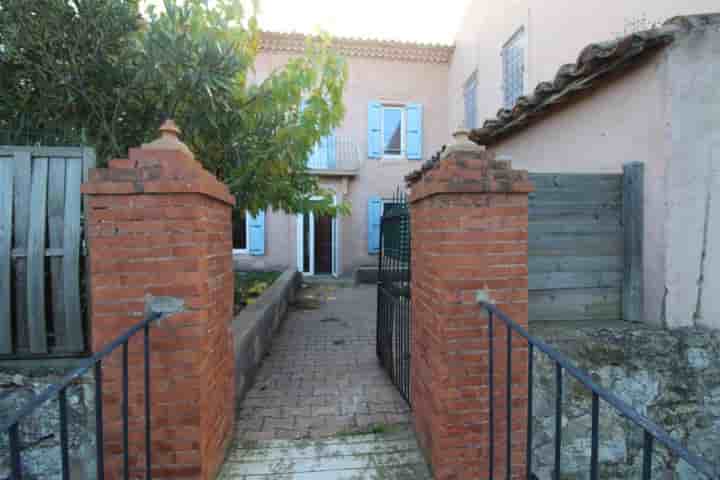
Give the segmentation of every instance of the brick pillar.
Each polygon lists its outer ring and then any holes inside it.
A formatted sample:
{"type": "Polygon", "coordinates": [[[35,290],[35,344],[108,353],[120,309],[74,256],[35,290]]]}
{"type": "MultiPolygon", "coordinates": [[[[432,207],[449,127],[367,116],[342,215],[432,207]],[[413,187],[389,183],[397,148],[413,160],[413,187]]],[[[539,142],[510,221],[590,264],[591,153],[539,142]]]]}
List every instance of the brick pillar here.
{"type": "MultiPolygon", "coordinates": [[[[171,120],[161,127],[162,136],[153,142],[130,150],[129,159],[111,160],[109,168],[95,169],[82,189],[87,199],[87,232],[90,260],[89,273],[92,347],[97,351],[143,318],[146,294],[178,297],[184,300],[185,310],[154,326],[151,331],[151,374],[153,479],[214,479],[232,435],[234,420],[234,368],[231,325],[234,281],[232,269],[231,212],[234,200],[225,186],[203,168],[186,146],[177,139],[178,131],[171,120]]],[[[104,364],[103,396],[107,478],[117,478],[122,471],[121,362],[119,352],[104,364]]],[[[129,397],[131,478],[144,478],[144,415],[142,334],[130,343],[129,356],[130,390],[129,397]]]]}
{"type": "MultiPolygon", "coordinates": [[[[458,132],[455,144],[446,149],[439,159],[409,177],[412,245],[412,319],[413,325],[411,379],[415,429],[437,479],[489,479],[489,426],[488,317],[476,303],[476,291],[485,289],[497,306],[523,326],[527,326],[528,274],[528,194],[533,189],[525,171],[512,170],[509,162],[495,160],[491,153],[468,141],[465,132],[458,132]]],[[[512,432],[512,479],[524,478],[527,402],[527,347],[516,338],[512,366],[512,432]]],[[[506,412],[506,349],[504,324],[497,320],[495,324],[495,479],[505,478],[506,412]]]]}

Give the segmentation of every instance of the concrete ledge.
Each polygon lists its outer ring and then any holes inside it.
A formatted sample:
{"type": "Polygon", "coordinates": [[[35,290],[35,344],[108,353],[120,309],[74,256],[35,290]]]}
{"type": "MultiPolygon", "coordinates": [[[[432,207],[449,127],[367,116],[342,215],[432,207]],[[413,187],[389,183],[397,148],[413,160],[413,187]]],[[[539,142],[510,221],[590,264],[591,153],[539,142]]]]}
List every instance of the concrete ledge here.
{"type": "Polygon", "coordinates": [[[378,270],[377,266],[368,266],[364,267],[360,267],[355,270],[355,276],[354,274],[356,284],[376,284],[378,279],[378,270]]]}
{"type": "MultiPolygon", "coordinates": [[[[356,284],[377,284],[378,280],[378,266],[369,266],[367,267],[360,267],[355,270],[354,278],[356,284]]],[[[408,274],[405,269],[399,269],[393,272],[385,273],[391,277],[389,278],[400,280],[406,279],[408,274]]]]}
{"type": "Polygon", "coordinates": [[[286,317],[289,304],[293,301],[302,280],[301,274],[294,269],[288,269],[274,282],[272,286],[261,295],[253,305],[249,305],[233,318],[232,327],[234,338],[234,345],[236,388],[236,402],[241,401],[254,383],[255,377],[265,355],[271,344],[273,336],[286,317]]]}

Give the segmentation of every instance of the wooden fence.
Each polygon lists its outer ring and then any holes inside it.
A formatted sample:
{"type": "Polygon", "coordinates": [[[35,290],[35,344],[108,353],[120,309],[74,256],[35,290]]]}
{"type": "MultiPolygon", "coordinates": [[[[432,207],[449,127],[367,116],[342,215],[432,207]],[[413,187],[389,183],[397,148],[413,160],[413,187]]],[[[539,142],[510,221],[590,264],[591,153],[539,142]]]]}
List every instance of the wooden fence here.
{"type": "Polygon", "coordinates": [[[40,147],[24,147],[0,146],[0,357],[23,357],[78,354],[86,351],[85,321],[81,304],[81,216],[82,208],[80,187],[89,169],[95,166],[94,150],[88,148],[40,147]]]}
{"type": "Polygon", "coordinates": [[[529,316],[531,321],[568,320],[641,320],[642,308],[642,164],[628,164],[623,174],[530,174],[536,190],[529,198],[529,316]]]}

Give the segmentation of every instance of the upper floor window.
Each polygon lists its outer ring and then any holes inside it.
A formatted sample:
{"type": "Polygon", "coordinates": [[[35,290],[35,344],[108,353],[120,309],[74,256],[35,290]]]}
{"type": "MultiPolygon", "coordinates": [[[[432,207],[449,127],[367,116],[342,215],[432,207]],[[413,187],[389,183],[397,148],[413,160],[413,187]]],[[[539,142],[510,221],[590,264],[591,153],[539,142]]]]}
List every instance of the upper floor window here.
{"type": "Polygon", "coordinates": [[[525,53],[527,46],[527,38],[525,28],[521,27],[518,31],[515,32],[502,48],[503,82],[503,101],[505,108],[512,108],[517,100],[524,93],[525,59],[525,53]]]}
{"type": "Polygon", "coordinates": [[[420,160],[422,156],[423,135],[422,130],[422,123],[423,110],[422,105],[415,103],[409,103],[405,104],[390,102],[371,101],[368,106],[368,157],[377,159],[384,158],[406,158],[410,160],[420,160]]]}
{"type": "Polygon", "coordinates": [[[477,128],[477,72],[475,70],[465,82],[463,96],[464,94],[464,122],[465,128],[470,129],[477,128]]]}
{"type": "Polygon", "coordinates": [[[401,156],[405,150],[405,125],[404,107],[383,105],[382,110],[383,153],[385,157],[390,157],[401,156]]]}

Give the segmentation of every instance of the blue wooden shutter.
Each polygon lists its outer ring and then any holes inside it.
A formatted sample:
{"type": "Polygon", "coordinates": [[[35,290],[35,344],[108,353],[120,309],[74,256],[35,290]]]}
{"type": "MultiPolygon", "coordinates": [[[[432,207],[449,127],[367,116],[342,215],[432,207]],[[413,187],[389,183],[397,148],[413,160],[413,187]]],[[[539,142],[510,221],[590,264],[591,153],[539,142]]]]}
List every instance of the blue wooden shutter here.
{"type": "Polygon", "coordinates": [[[370,102],[368,108],[368,157],[380,159],[382,155],[381,134],[381,121],[382,107],[379,102],[370,102]]]}
{"type": "Polygon", "coordinates": [[[249,215],[247,216],[249,236],[248,240],[249,254],[255,256],[261,256],[265,255],[265,211],[261,211],[255,216],[249,215]]]}
{"type": "Polygon", "coordinates": [[[423,141],[422,126],[422,106],[418,104],[409,104],[406,108],[406,122],[407,126],[406,139],[406,154],[408,159],[413,160],[422,160],[422,145],[423,141]]]}
{"type": "Polygon", "coordinates": [[[382,201],[380,197],[371,197],[368,201],[368,253],[378,253],[380,249],[380,224],[382,212],[382,201]]]}

